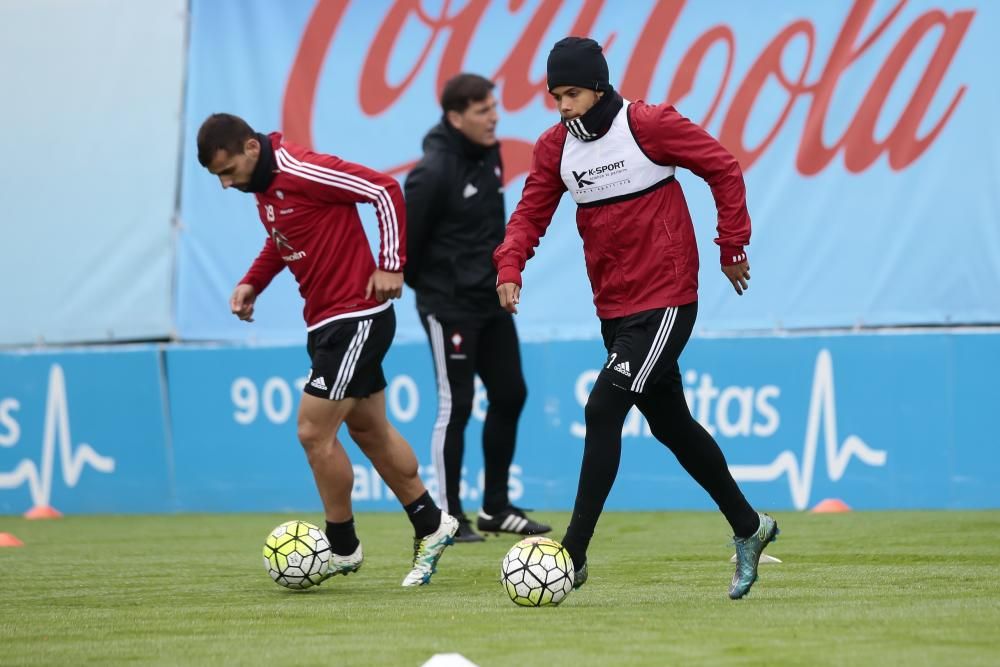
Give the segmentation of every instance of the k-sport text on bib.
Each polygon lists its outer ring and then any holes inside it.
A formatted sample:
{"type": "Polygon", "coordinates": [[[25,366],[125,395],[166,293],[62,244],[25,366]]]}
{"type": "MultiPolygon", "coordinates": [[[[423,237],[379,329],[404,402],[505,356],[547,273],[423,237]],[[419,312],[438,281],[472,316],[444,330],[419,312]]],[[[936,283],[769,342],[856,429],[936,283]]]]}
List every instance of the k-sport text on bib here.
{"type": "Polygon", "coordinates": [[[581,206],[598,204],[634,197],[667,183],[672,179],[675,170],[673,166],[660,165],[653,162],[643,153],[629,127],[627,114],[630,103],[626,102],[615,118],[609,131],[602,138],[588,142],[581,141],[571,134],[567,134],[563,149],[561,165],[561,176],[574,201],[581,206]]]}

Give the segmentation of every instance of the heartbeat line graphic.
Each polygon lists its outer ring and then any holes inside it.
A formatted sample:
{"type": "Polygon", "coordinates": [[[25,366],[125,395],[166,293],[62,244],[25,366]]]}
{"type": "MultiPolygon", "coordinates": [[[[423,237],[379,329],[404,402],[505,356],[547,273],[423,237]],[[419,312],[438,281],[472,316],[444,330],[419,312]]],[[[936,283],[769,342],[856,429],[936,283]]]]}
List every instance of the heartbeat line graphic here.
{"type": "Polygon", "coordinates": [[[828,474],[831,481],[839,481],[843,476],[852,457],[857,457],[861,462],[874,467],[884,466],[887,458],[887,451],[871,449],[861,438],[850,434],[842,443],[838,442],[832,358],[828,350],[822,349],[816,358],[801,468],[796,454],[791,451],[783,451],[770,464],[758,465],[734,465],[729,468],[737,481],[770,482],[787,475],[794,506],[800,510],[807,508],[813,483],[821,420],[824,428],[822,433],[828,474]]]}
{"type": "Polygon", "coordinates": [[[63,369],[57,364],[53,364],[50,369],[41,461],[40,468],[31,459],[22,459],[12,472],[0,473],[0,489],[15,489],[27,481],[34,507],[48,506],[50,502],[57,435],[59,448],[62,477],[67,487],[76,487],[84,467],[88,465],[101,473],[112,473],[115,468],[115,459],[98,454],[87,444],[82,442],[74,452],[70,435],[68,406],[63,369]]]}

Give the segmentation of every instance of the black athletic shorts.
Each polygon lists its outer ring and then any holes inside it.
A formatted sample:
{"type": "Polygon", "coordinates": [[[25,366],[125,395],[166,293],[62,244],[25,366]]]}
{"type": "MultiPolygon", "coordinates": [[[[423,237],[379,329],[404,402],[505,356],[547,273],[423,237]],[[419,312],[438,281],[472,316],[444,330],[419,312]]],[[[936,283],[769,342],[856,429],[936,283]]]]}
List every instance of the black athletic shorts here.
{"type": "Polygon", "coordinates": [[[680,384],[678,359],[690,336],[696,318],[697,302],[681,306],[649,310],[620,318],[602,320],[601,331],[608,356],[600,375],[617,387],[641,394],[653,386],[662,382],[680,384]]]}
{"type": "Polygon", "coordinates": [[[367,316],[333,321],[308,333],[307,349],[312,361],[312,367],[304,389],[305,393],[322,398],[339,400],[350,397],[365,398],[385,388],[386,381],[382,368],[382,363],[394,336],[396,325],[394,310],[391,304],[386,310],[367,316]]]}

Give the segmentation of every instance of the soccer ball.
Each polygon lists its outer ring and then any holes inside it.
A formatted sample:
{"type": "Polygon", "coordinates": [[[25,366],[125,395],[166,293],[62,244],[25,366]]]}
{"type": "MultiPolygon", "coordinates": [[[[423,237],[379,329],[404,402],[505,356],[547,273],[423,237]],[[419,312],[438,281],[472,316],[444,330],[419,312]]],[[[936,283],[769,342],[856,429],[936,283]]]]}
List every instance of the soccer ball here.
{"type": "Polygon", "coordinates": [[[329,542],[324,532],[314,525],[303,521],[293,520],[281,524],[267,536],[263,550],[264,565],[268,573],[275,582],[290,589],[305,589],[320,583],[325,578],[332,552],[329,542]]]}
{"type": "Polygon", "coordinates": [[[511,548],[504,558],[501,565],[501,582],[512,601],[518,605],[538,607],[558,604],[573,590],[574,567],[567,551],[562,545],[549,538],[538,536],[533,536],[520,541],[511,548]]]}

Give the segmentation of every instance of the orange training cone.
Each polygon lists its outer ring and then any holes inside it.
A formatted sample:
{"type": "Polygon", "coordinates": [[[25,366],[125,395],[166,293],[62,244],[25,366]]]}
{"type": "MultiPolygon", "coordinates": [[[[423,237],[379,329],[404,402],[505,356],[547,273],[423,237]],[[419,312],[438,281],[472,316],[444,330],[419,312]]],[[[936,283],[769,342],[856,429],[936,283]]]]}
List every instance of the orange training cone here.
{"type": "Polygon", "coordinates": [[[13,535],[9,533],[0,532],[0,547],[19,547],[23,546],[23,542],[21,541],[13,535]]]}
{"type": "Polygon", "coordinates": [[[53,519],[62,517],[62,513],[50,506],[45,505],[41,505],[28,510],[23,516],[27,519],[53,519]]]}
{"type": "Polygon", "coordinates": [[[851,508],[846,503],[839,499],[833,498],[828,498],[821,501],[812,508],[811,513],[841,513],[850,512],[851,508]]]}

